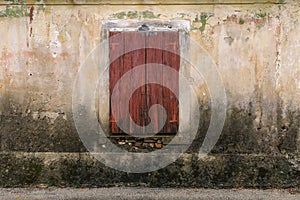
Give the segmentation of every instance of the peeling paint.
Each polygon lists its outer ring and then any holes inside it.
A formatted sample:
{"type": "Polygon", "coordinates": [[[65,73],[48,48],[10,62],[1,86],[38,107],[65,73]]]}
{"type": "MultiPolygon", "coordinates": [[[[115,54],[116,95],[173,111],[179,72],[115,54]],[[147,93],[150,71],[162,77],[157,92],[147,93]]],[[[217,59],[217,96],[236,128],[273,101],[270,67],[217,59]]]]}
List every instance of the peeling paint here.
{"type": "Polygon", "coordinates": [[[230,45],[233,43],[234,39],[230,36],[228,37],[224,37],[224,40],[230,45]]]}
{"type": "Polygon", "coordinates": [[[54,34],[53,39],[50,43],[50,50],[53,58],[56,58],[58,55],[59,54],[62,52],[62,48],[61,50],[62,45],[59,39],[59,33],[58,31],[54,31],[53,36],[54,34]]]}

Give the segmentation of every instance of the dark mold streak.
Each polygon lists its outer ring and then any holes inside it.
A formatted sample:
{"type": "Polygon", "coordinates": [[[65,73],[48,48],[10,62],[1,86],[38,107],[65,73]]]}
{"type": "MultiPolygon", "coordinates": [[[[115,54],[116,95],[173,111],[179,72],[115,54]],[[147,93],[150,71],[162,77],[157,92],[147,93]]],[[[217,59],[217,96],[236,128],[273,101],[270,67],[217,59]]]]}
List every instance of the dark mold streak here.
{"type": "MultiPolygon", "coordinates": [[[[30,9],[29,18],[30,16],[30,24],[32,24],[33,18],[34,7],[33,5],[30,9]]],[[[32,25],[30,28],[30,38],[32,35],[32,25]]]]}

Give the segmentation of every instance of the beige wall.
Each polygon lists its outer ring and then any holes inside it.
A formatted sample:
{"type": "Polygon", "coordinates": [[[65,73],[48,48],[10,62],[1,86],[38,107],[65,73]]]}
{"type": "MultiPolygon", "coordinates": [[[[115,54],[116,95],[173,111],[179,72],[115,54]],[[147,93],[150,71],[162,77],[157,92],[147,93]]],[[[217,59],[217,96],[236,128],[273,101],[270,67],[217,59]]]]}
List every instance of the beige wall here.
{"type": "MultiPolygon", "coordinates": [[[[0,0],[0,175],[0,187],[38,185],[75,186],[79,187],[106,186],[197,187],[226,188],[230,187],[273,188],[299,187],[300,155],[300,42],[299,38],[300,26],[300,4],[298,0],[157,0],[150,1],[134,0],[99,1],[89,0],[39,1],[29,0],[25,2],[0,0]],[[100,34],[104,20],[185,20],[190,22],[189,36],[208,53],[215,63],[223,81],[227,97],[227,114],[225,123],[221,136],[209,157],[198,157],[198,152],[209,124],[211,108],[208,89],[204,81],[194,76],[191,66],[191,82],[196,85],[196,92],[201,102],[200,110],[201,116],[197,137],[187,152],[173,164],[161,170],[145,174],[128,174],[110,169],[90,156],[79,138],[75,128],[72,113],[72,96],[73,86],[80,67],[104,38],[100,34]]],[[[199,54],[191,51],[191,59],[196,58],[199,54]]],[[[95,78],[98,74],[91,71],[90,78],[95,78]]],[[[162,143],[168,143],[168,138],[163,138],[162,143]]],[[[125,156],[119,163],[128,161],[125,156]]],[[[77,88],[84,93],[86,88],[77,88]]]]}
{"type": "MultiPolygon", "coordinates": [[[[188,20],[191,24],[190,37],[206,50],[216,63],[225,86],[228,100],[228,121],[235,109],[247,112],[252,114],[253,134],[257,134],[256,130],[264,130],[270,134],[271,139],[279,136],[280,127],[292,126],[299,147],[299,133],[298,116],[300,104],[300,53],[298,49],[300,25],[299,9],[300,5],[297,1],[287,1],[283,4],[275,4],[282,1],[228,1],[224,4],[217,4],[221,1],[179,1],[177,4],[163,1],[154,1],[142,6],[141,1],[119,1],[112,5],[93,1],[69,2],[63,3],[59,1],[35,5],[35,1],[29,1],[23,5],[6,6],[5,2],[1,0],[0,34],[1,38],[0,47],[0,114],[5,117],[17,113],[24,117],[29,117],[35,120],[45,118],[49,124],[53,124],[58,117],[72,124],[71,108],[73,84],[80,66],[90,53],[101,41],[100,33],[102,21],[113,19],[144,20],[188,20]],[[256,2],[260,4],[251,4],[256,2]]],[[[205,105],[208,90],[202,82],[198,82],[197,93],[205,105]]]]}

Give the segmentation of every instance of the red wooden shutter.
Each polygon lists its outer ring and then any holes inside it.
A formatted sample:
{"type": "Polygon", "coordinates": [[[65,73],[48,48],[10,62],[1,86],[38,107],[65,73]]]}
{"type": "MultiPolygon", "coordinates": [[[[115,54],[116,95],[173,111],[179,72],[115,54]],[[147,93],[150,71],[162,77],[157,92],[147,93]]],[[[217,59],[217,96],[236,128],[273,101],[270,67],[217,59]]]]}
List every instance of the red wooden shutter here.
{"type": "MultiPolygon", "coordinates": [[[[113,61],[110,65],[109,73],[110,89],[110,95],[111,95],[118,80],[127,72],[133,68],[140,65],[154,63],[154,65],[164,64],[179,71],[180,62],[179,49],[179,37],[178,32],[124,32],[122,37],[115,38],[111,37],[119,33],[117,32],[110,32],[110,59],[121,54],[128,45],[131,45],[135,43],[143,44],[146,46],[154,46],[159,47],[159,49],[149,48],[143,48],[127,53],[113,61]],[[176,52],[177,54],[172,53],[168,51],[176,52]]],[[[130,114],[134,122],[141,126],[144,126],[150,123],[150,119],[148,115],[149,108],[154,104],[159,104],[165,107],[168,117],[164,128],[159,132],[165,134],[176,134],[179,124],[179,120],[178,101],[175,95],[169,89],[162,86],[163,81],[168,81],[175,85],[178,93],[179,89],[179,79],[177,75],[173,77],[164,70],[158,72],[150,69],[151,65],[145,68],[145,73],[140,74],[139,78],[146,83],[147,78],[151,77],[155,77],[160,84],[148,84],[141,87],[135,91],[130,100],[129,104],[122,99],[122,97],[126,91],[118,91],[118,88],[115,89],[119,92],[116,102],[111,103],[120,114],[122,120],[118,122],[127,127],[131,131],[127,134],[133,133],[138,130],[133,130],[132,126],[126,113],[121,113],[122,107],[125,106],[129,106],[130,114]]],[[[110,118],[111,134],[120,134],[124,133],[117,125],[112,113],[110,113],[110,118]]],[[[157,130],[161,122],[160,118],[162,111],[158,109],[155,112],[154,123],[152,129],[157,130]]],[[[126,84],[126,87],[130,87],[132,83],[130,82],[120,84],[126,84]]]]}

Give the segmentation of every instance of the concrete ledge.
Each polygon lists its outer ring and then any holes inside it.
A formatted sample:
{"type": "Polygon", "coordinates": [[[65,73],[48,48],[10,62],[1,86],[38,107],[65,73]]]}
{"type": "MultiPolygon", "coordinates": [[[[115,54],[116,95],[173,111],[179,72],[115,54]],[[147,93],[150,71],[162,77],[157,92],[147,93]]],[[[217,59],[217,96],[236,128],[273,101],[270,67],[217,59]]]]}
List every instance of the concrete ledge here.
{"type": "Polygon", "coordinates": [[[235,187],[250,188],[279,188],[300,187],[300,169],[285,156],[279,155],[226,155],[218,154],[200,158],[195,154],[184,154],[174,163],[165,168],[154,172],[142,174],[130,174],[114,170],[105,166],[86,153],[35,153],[13,152],[4,152],[0,154],[0,187],[6,187],[47,186],[97,187],[118,186],[135,186],[158,187],[192,187],[215,188],[231,188],[235,187]]]}

